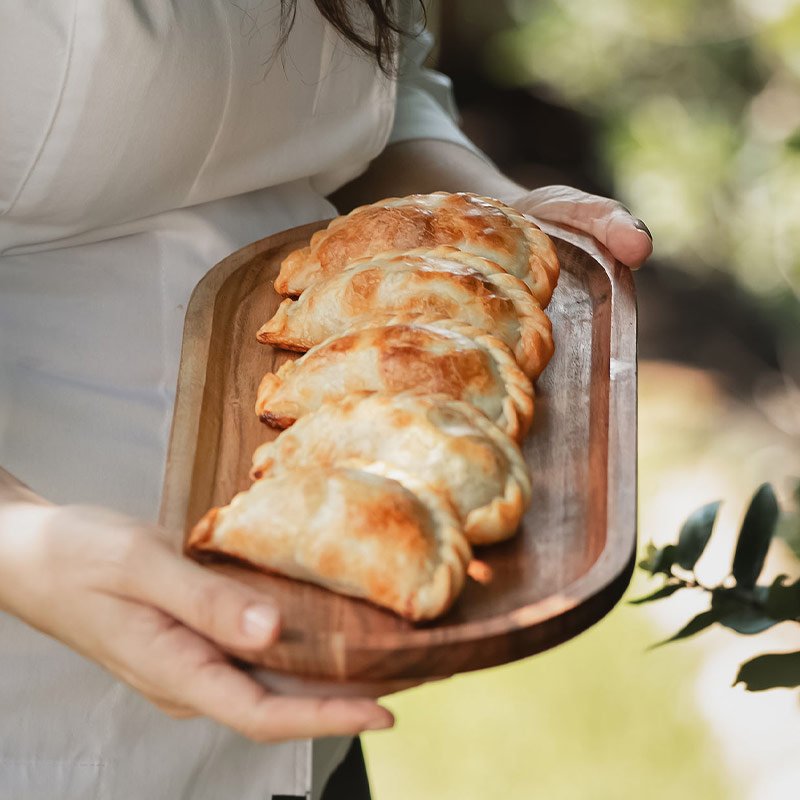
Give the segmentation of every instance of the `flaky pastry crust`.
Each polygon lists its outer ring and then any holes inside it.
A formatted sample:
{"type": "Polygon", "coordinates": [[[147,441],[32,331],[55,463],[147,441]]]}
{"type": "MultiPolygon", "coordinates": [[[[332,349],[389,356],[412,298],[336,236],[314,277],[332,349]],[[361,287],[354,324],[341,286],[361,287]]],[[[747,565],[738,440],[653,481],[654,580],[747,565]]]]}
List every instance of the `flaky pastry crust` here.
{"type": "Polygon", "coordinates": [[[389,251],[406,251],[417,248],[431,249],[443,245],[453,246],[463,251],[490,259],[506,271],[524,281],[543,308],[548,304],[559,275],[559,262],[553,242],[531,219],[498,200],[469,193],[434,192],[386,199],[354,209],[348,214],[334,219],[327,228],[314,234],[308,246],[295,251],[284,260],[274,286],[279,294],[298,296],[314,282],[339,271],[354,261],[389,251]]]}
{"type": "Polygon", "coordinates": [[[313,347],[298,360],[284,363],[277,372],[264,375],[257,393],[256,412],[263,422],[282,429],[326,402],[336,401],[355,391],[393,393],[409,391],[420,394],[442,394],[471,403],[515,440],[520,441],[530,427],[534,406],[533,386],[517,364],[511,351],[501,340],[470,325],[452,320],[426,322],[402,316],[388,319],[383,326],[352,329],[331,337],[313,347]]]}
{"type": "Polygon", "coordinates": [[[530,477],[518,446],[501,430],[470,404],[441,395],[417,395],[407,392],[393,395],[377,394],[353,394],[338,402],[325,404],[299,420],[274,440],[259,447],[254,453],[251,478],[259,479],[285,470],[324,465],[345,465],[353,460],[381,462],[426,484],[450,501],[463,522],[466,537],[471,544],[485,544],[506,539],[515,533],[530,496],[530,477]]]}
{"type": "Polygon", "coordinates": [[[355,326],[378,325],[397,315],[421,314],[428,318],[453,319],[464,322],[498,337],[512,349],[518,363],[528,377],[534,380],[546,366],[553,353],[552,327],[550,321],[527,287],[519,280],[485,258],[468,254],[451,247],[440,247],[433,250],[413,250],[406,253],[390,253],[356,262],[340,272],[314,283],[296,300],[283,300],[275,314],[258,332],[259,341],[292,350],[305,351],[337,333],[355,326]]]}
{"type": "Polygon", "coordinates": [[[413,621],[432,619],[447,611],[461,590],[472,553],[450,504],[420,482],[403,483],[381,474],[380,467],[372,472],[354,468],[315,467],[286,471],[258,481],[224,507],[211,509],[193,529],[186,546],[190,554],[213,553],[236,557],[258,567],[371,601],[413,621]]]}

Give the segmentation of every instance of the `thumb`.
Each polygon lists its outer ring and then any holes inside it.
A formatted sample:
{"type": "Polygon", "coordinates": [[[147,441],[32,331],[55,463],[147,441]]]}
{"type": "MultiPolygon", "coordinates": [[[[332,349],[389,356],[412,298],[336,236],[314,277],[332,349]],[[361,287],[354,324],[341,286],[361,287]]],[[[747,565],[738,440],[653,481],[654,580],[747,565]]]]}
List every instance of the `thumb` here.
{"type": "Polygon", "coordinates": [[[143,549],[142,569],[135,569],[136,578],[129,583],[129,592],[134,598],[158,608],[222,647],[227,649],[251,651],[264,648],[276,640],[279,633],[279,612],[273,601],[261,593],[225,576],[217,574],[174,552],[154,537],[147,537],[148,541],[143,549]]]}

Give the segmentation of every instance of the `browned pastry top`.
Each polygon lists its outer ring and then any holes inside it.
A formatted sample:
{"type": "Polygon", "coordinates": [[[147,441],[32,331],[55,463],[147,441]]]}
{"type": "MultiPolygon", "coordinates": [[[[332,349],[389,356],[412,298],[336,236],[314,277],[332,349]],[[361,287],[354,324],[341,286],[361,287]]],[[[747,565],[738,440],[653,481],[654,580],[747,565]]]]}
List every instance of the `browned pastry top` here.
{"type": "Polygon", "coordinates": [[[558,277],[559,265],[555,249],[549,237],[531,220],[500,201],[466,193],[437,193],[388,199],[355,209],[350,214],[334,219],[327,228],[314,234],[308,246],[293,252],[283,262],[274,288],[280,293],[297,296],[316,280],[342,270],[354,261],[389,251],[404,251],[421,248],[430,249],[443,245],[456,247],[465,252],[490,259],[511,274],[523,280],[543,307],[547,305],[558,277]]]}

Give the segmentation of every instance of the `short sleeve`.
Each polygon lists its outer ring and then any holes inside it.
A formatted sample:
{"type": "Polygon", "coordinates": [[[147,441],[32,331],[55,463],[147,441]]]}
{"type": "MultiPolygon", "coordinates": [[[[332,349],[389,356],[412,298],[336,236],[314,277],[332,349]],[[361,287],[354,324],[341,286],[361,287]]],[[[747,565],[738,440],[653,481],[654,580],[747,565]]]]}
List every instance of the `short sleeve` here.
{"type": "Polygon", "coordinates": [[[400,54],[394,123],[387,144],[416,139],[435,139],[449,141],[463,146],[488,161],[487,157],[480,151],[460,129],[458,123],[458,111],[455,104],[450,78],[422,65],[433,46],[433,35],[426,29],[418,35],[403,37],[400,54]]]}

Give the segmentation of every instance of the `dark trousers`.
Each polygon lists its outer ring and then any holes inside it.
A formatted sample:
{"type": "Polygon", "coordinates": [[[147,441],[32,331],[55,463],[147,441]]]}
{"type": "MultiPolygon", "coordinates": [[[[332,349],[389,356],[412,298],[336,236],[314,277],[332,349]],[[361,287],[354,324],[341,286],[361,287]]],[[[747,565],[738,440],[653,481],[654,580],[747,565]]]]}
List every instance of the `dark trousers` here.
{"type": "Polygon", "coordinates": [[[371,800],[371,796],[366,768],[359,738],[355,737],[344,759],[332,774],[323,791],[322,800],[371,800]]]}

